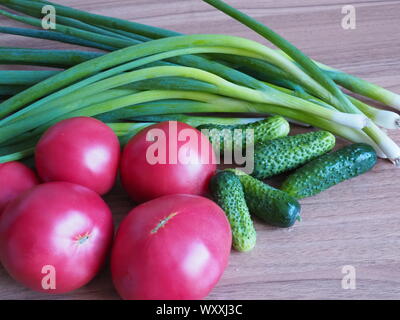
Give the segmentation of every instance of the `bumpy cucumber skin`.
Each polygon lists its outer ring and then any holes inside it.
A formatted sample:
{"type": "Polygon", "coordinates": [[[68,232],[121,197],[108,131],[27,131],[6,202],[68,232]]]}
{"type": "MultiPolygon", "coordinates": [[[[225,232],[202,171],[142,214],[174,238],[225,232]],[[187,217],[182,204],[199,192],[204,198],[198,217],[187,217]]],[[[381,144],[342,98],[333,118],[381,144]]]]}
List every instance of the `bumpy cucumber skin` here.
{"type": "Polygon", "coordinates": [[[300,168],[286,179],[282,185],[281,189],[296,198],[299,199],[315,195],[337,184],[351,178],[355,177],[368,171],[373,168],[377,161],[377,155],[374,149],[369,145],[361,143],[357,143],[345,147],[329,154],[326,154],[308,163],[304,166],[300,168]]]}
{"type": "Polygon", "coordinates": [[[220,171],[211,179],[210,188],[213,196],[218,205],[223,209],[230,223],[232,232],[233,247],[239,251],[245,252],[253,249],[256,243],[256,232],[246,203],[242,186],[240,181],[234,173],[226,171],[220,171]]]}
{"type": "Polygon", "coordinates": [[[254,140],[249,142],[256,144],[262,143],[274,139],[287,136],[290,130],[290,126],[287,120],[280,116],[274,116],[262,120],[247,124],[235,125],[227,125],[207,124],[201,125],[196,128],[199,130],[209,130],[207,135],[214,147],[219,148],[220,154],[222,154],[226,151],[232,150],[232,146],[242,148],[246,148],[246,129],[254,129],[254,140]],[[236,128],[242,130],[242,134],[237,136],[234,134],[236,128]],[[227,145],[227,150],[225,150],[225,141],[227,145]],[[222,131],[222,138],[221,134],[222,131]]]}
{"type": "Polygon", "coordinates": [[[276,189],[261,181],[248,175],[241,171],[236,169],[229,169],[227,170],[236,173],[243,187],[244,192],[247,205],[251,213],[255,215],[269,225],[285,228],[293,226],[296,220],[300,218],[301,207],[298,201],[283,191],[276,189]]]}
{"type": "Polygon", "coordinates": [[[332,149],[335,144],[335,136],[326,131],[317,131],[276,139],[256,146],[254,152],[254,169],[252,175],[253,176],[258,179],[265,179],[270,177],[298,167],[324,154],[332,149]]]}

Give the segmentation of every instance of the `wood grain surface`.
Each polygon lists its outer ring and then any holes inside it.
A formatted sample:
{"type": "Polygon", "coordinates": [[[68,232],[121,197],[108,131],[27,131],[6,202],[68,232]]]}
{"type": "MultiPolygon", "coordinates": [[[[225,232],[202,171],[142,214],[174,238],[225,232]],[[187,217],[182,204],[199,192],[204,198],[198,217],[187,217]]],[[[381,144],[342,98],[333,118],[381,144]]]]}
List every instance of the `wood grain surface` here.
{"type": "MultiPolygon", "coordinates": [[[[303,209],[303,221],[288,229],[277,229],[257,223],[258,241],[255,250],[249,253],[232,252],[229,265],[222,278],[208,298],[215,299],[400,299],[400,169],[396,169],[387,161],[381,160],[372,172],[343,183],[317,196],[301,201],[303,209]],[[342,268],[345,264],[356,268],[356,290],[342,290],[342,268]]],[[[324,63],[347,71],[400,93],[400,1],[351,0],[230,0],[229,3],[251,15],[274,29],[312,57],[324,63]],[[356,7],[357,25],[356,30],[345,30],[341,28],[342,6],[352,4],[356,7]]],[[[108,1],[90,0],[58,0],[59,3],[98,13],[122,18],[187,33],[222,33],[247,37],[267,43],[257,35],[199,0],[112,0],[108,1]]],[[[107,268],[88,285],[70,294],[53,296],[36,293],[24,288],[9,277],[4,269],[0,268],[0,299],[117,299],[107,268]]],[[[0,46],[43,48],[74,48],[74,46],[47,41],[0,34],[0,46]]],[[[106,198],[118,223],[133,206],[121,189],[117,186],[106,198]]],[[[0,25],[19,25],[4,18],[0,18],[0,25]]],[[[400,133],[390,132],[391,136],[400,144],[400,133]]],[[[16,69],[11,66],[0,66],[0,69],[16,69]]]]}

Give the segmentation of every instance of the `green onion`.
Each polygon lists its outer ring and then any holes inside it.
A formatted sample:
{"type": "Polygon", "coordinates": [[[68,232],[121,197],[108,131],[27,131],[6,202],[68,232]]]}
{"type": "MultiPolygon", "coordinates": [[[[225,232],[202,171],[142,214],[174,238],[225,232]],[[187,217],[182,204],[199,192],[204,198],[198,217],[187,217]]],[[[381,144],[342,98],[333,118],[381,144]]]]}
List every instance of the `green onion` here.
{"type": "Polygon", "coordinates": [[[400,95],[392,92],[369,82],[354,76],[335,70],[324,70],[335,82],[347,89],[353,92],[380,102],[382,103],[400,110],[400,95]]]}
{"type": "MultiPolygon", "coordinates": [[[[392,107],[399,109],[400,107],[400,95],[383,88],[377,85],[364,80],[357,77],[335,69],[316,61],[314,61],[316,65],[318,65],[323,73],[324,73],[338,84],[347,89],[353,92],[368,98],[375,100],[392,107]]],[[[278,50],[279,53],[289,58],[284,52],[278,50]]],[[[265,64],[263,61],[261,64],[265,64]]]]}
{"type": "Polygon", "coordinates": [[[0,26],[0,33],[12,34],[17,35],[35,38],[58,41],[66,43],[74,44],[86,47],[90,47],[99,49],[107,51],[111,51],[115,50],[115,48],[96,42],[90,41],[56,32],[50,32],[43,30],[38,30],[22,28],[6,27],[0,26]]]}
{"type": "MultiPolygon", "coordinates": [[[[126,39],[127,37],[122,36],[117,33],[109,31],[99,27],[90,25],[75,19],[61,16],[62,15],[57,15],[57,22],[67,26],[78,28],[84,30],[111,36],[116,37],[124,38],[126,39]]],[[[42,19],[43,15],[41,11],[37,11],[33,9],[17,5],[13,5],[8,3],[7,7],[19,12],[21,12],[34,17],[42,19]]]]}
{"type": "MultiPolygon", "coordinates": [[[[319,83],[332,94],[328,102],[343,111],[353,113],[361,113],[350,101],[336,85],[333,80],[326,76],[316,64],[308,57],[293,45],[266,26],[241,12],[231,7],[220,0],[202,0],[213,6],[249,27],[270,41],[290,57],[298,64],[315,80],[319,83]]],[[[383,151],[396,165],[400,166],[400,147],[395,144],[387,135],[378,128],[375,124],[372,123],[363,130],[378,144],[383,151]]]]}
{"type": "Polygon", "coordinates": [[[0,71],[0,85],[20,85],[27,86],[32,85],[50,77],[58,73],[60,71],[44,70],[31,71],[19,70],[8,70],[4,71],[0,71]]]}
{"type": "Polygon", "coordinates": [[[353,97],[348,96],[351,102],[356,106],[376,124],[381,127],[387,129],[400,129],[400,114],[386,110],[379,109],[371,106],[353,97]]]}
{"type": "Polygon", "coordinates": [[[0,48],[0,64],[21,64],[64,68],[76,65],[95,58],[101,56],[102,54],[94,52],[89,52],[69,50],[50,50],[28,49],[12,49],[0,48]]]}
{"type": "Polygon", "coordinates": [[[164,37],[170,37],[178,35],[178,33],[138,23],[127,21],[121,19],[102,16],[71,8],[47,1],[35,1],[13,0],[3,0],[4,5],[10,4],[19,5],[26,8],[37,9],[35,10],[41,11],[43,4],[52,4],[56,9],[57,14],[59,14],[68,17],[77,19],[93,25],[99,25],[132,33],[141,35],[149,38],[156,39],[164,37]]]}
{"type": "Polygon", "coordinates": [[[9,154],[1,156],[0,157],[0,163],[4,163],[12,161],[15,161],[23,159],[32,155],[34,151],[34,147],[29,147],[31,148],[27,148],[14,153],[9,154]]]}
{"type": "MultiPolygon", "coordinates": [[[[386,129],[400,129],[400,115],[394,112],[379,109],[371,106],[351,96],[347,96],[347,98],[376,124],[386,129]]],[[[330,109],[334,107],[327,104],[323,101],[308,94],[304,92],[293,91],[289,89],[285,89],[275,85],[267,84],[274,88],[294,96],[298,96],[304,99],[314,103],[320,104],[320,105],[330,109]]]]}
{"type": "MultiPolygon", "coordinates": [[[[131,45],[134,40],[129,40],[121,39],[87,31],[82,30],[74,27],[70,27],[57,23],[57,27],[56,32],[60,32],[74,37],[81,38],[87,41],[100,42],[105,45],[118,48],[125,47],[131,45]]],[[[31,17],[21,16],[8,12],[4,10],[0,10],[0,14],[11,19],[34,26],[38,27],[42,27],[42,23],[41,19],[31,17]]],[[[53,29],[49,29],[50,32],[54,32],[53,29]]]]}
{"type": "Polygon", "coordinates": [[[142,122],[151,122],[153,123],[157,122],[170,121],[177,121],[186,123],[194,127],[197,127],[204,124],[214,124],[231,125],[235,125],[246,124],[258,121],[264,118],[252,118],[224,117],[208,116],[204,116],[181,114],[165,114],[163,115],[139,116],[131,118],[133,121],[142,122]]]}
{"type": "Polygon", "coordinates": [[[122,120],[131,120],[139,116],[145,116],[169,114],[196,113],[241,113],[245,114],[258,112],[254,107],[252,103],[211,94],[203,93],[197,93],[194,95],[188,95],[188,100],[180,99],[159,100],[145,103],[137,104],[101,114],[100,114],[95,117],[105,122],[112,122],[122,120]]]}
{"type": "Polygon", "coordinates": [[[330,103],[336,106],[346,112],[355,113],[359,113],[358,109],[353,106],[330,78],[326,76],[314,62],[297,48],[272,30],[261,23],[219,0],[202,0],[237,20],[250,28],[267,39],[283,51],[294,60],[315,80],[333,96],[326,95],[326,97],[330,103]],[[332,98],[335,97],[339,102],[332,98]]]}

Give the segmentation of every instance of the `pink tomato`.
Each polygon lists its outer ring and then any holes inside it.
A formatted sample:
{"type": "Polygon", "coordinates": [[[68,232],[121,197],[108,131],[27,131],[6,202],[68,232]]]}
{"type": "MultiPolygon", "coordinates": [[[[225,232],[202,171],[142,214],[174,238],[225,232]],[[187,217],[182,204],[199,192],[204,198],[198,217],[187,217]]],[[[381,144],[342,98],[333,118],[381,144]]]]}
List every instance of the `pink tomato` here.
{"type": "Polygon", "coordinates": [[[201,195],[207,193],[209,181],[216,171],[216,164],[214,150],[207,137],[196,129],[184,123],[173,121],[167,121],[147,127],[132,138],[124,148],[121,160],[121,178],[124,188],[135,201],[141,202],[153,199],[164,195],[181,193],[188,194],[201,195]]]}
{"type": "Polygon", "coordinates": [[[8,203],[15,199],[18,195],[31,188],[39,183],[38,179],[35,173],[29,168],[20,162],[14,161],[0,164],[0,215],[8,203]]]}
{"type": "Polygon", "coordinates": [[[118,138],[108,126],[100,121],[89,117],[78,117],[60,121],[48,130],[41,138],[37,145],[35,152],[35,157],[36,167],[39,175],[45,182],[54,181],[64,181],[79,184],[89,188],[100,194],[108,192],[113,186],[116,176],[119,162],[120,148],[118,138]]]}
{"type": "Polygon", "coordinates": [[[65,182],[52,182],[39,185],[24,193],[7,206],[0,220],[0,261],[12,277],[33,290],[50,293],[62,293],[71,291],[88,283],[98,272],[104,262],[112,241],[113,227],[111,212],[105,203],[97,193],[83,186],[65,182]]]}
{"type": "Polygon", "coordinates": [[[192,195],[168,195],[142,204],[132,210],[120,225],[112,251],[111,266],[114,285],[123,299],[200,299],[205,297],[219,280],[227,264],[231,246],[231,232],[229,223],[222,209],[209,199],[192,195]]]}

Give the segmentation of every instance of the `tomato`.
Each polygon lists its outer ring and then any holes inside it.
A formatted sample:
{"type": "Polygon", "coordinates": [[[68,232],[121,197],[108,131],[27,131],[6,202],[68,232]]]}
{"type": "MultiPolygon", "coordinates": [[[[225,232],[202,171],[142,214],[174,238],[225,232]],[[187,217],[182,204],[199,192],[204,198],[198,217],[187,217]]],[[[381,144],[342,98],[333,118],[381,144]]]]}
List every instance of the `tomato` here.
{"type": "Polygon", "coordinates": [[[147,127],[132,138],[125,147],[122,154],[120,170],[123,187],[136,202],[141,202],[153,199],[164,195],[181,193],[188,194],[201,195],[207,193],[209,181],[216,171],[216,164],[214,151],[211,144],[206,136],[196,129],[184,123],[173,121],[167,121],[147,127]]]}
{"type": "Polygon", "coordinates": [[[114,285],[123,299],[201,299],[207,296],[220,278],[227,264],[231,246],[231,232],[229,223],[222,209],[209,199],[192,195],[167,195],[142,204],[134,208],[122,222],[117,233],[112,251],[111,268],[114,285]]]}
{"type": "Polygon", "coordinates": [[[0,164],[0,215],[8,203],[14,199],[20,194],[27,190],[28,190],[39,183],[38,179],[35,173],[29,168],[23,164],[19,162],[14,161],[0,164]]]}
{"type": "Polygon", "coordinates": [[[103,264],[111,245],[113,233],[113,226],[111,213],[108,207],[98,194],[83,186],[65,182],[51,182],[39,185],[24,193],[7,206],[0,220],[0,261],[12,277],[33,290],[50,293],[63,293],[71,291],[84,285],[96,275],[103,264]]]}
{"type": "Polygon", "coordinates": [[[108,192],[114,184],[118,167],[120,151],[119,141],[112,129],[97,119],[86,117],[76,117],[59,122],[49,129],[42,137],[38,143],[35,152],[35,157],[36,167],[39,175],[45,182],[54,181],[64,181],[79,184],[89,188],[100,194],[108,192]]]}

